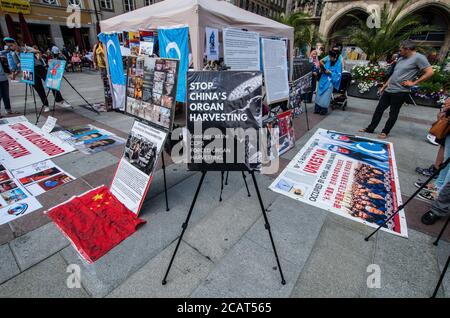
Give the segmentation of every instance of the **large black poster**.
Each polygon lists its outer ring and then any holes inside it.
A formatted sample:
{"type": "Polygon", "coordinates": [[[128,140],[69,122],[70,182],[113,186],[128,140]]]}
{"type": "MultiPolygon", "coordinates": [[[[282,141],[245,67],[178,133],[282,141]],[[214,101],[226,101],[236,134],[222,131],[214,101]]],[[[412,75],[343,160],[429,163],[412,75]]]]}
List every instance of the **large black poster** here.
{"type": "Polygon", "coordinates": [[[262,72],[242,71],[200,71],[187,73],[187,118],[189,155],[188,160],[188,170],[245,170],[258,168],[260,161],[260,156],[258,144],[262,118],[262,72]]]}
{"type": "Polygon", "coordinates": [[[294,58],[293,63],[293,73],[292,80],[294,81],[312,71],[312,63],[308,60],[310,59],[302,58],[294,58]]]}

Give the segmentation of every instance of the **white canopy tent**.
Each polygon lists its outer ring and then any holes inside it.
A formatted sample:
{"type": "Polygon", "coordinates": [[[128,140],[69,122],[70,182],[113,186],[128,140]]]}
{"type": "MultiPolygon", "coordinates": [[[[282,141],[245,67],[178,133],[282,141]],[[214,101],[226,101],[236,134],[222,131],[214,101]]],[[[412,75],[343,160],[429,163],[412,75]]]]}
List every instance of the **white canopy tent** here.
{"type": "Polygon", "coordinates": [[[203,59],[205,48],[205,27],[220,28],[232,27],[260,33],[261,36],[272,37],[288,38],[290,45],[290,63],[292,66],[294,35],[294,29],[291,27],[247,11],[233,5],[225,1],[211,0],[166,0],[161,2],[108,19],[100,22],[101,28],[103,32],[111,32],[134,31],[149,29],[156,29],[159,27],[170,27],[180,25],[188,25],[189,29],[190,41],[194,64],[194,68],[198,70],[203,68],[203,59]]]}

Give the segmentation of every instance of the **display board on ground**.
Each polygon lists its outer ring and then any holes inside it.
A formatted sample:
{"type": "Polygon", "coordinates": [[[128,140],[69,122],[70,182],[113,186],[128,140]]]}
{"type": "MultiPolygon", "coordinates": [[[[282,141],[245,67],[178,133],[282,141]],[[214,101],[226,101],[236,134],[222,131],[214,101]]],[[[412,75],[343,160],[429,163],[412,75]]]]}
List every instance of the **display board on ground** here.
{"type": "Polygon", "coordinates": [[[221,171],[228,170],[244,170],[253,169],[259,166],[260,158],[258,138],[262,122],[262,77],[261,72],[231,71],[222,72],[216,71],[199,71],[195,72],[188,72],[187,91],[187,103],[188,153],[188,170],[217,170],[221,171]]]}
{"type": "MultiPolygon", "coordinates": [[[[402,204],[395,157],[392,143],[369,139],[322,129],[318,129],[316,132],[271,185],[270,189],[289,197],[329,211],[358,222],[374,227],[381,225],[402,204]]],[[[382,230],[407,238],[407,229],[404,211],[400,211],[382,230]]]]}
{"type": "Polygon", "coordinates": [[[75,150],[72,146],[49,134],[44,132],[36,126],[26,121],[21,121],[16,123],[0,125],[0,151],[2,151],[2,156],[0,163],[9,169],[17,169],[38,162],[65,154],[75,150]]]}
{"type": "Polygon", "coordinates": [[[146,195],[153,177],[161,151],[168,133],[137,121],[135,121],[127,140],[123,156],[119,163],[118,167],[111,185],[111,193],[130,210],[134,213],[138,214],[146,195]]]}

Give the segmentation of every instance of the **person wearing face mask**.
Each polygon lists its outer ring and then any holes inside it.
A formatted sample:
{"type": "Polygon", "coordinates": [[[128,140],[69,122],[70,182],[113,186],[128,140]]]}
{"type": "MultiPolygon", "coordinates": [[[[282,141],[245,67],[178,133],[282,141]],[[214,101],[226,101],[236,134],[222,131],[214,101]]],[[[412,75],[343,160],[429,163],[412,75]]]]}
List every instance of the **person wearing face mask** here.
{"type": "Polygon", "coordinates": [[[379,140],[387,138],[397,119],[402,105],[409,99],[410,88],[429,79],[433,74],[433,69],[425,56],[417,52],[414,42],[405,39],[400,45],[400,56],[396,64],[392,74],[385,84],[379,90],[380,99],[369,126],[358,131],[362,132],[373,133],[380,121],[385,110],[390,107],[389,117],[382,131],[378,136],[379,140]],[[423,74],[417,78],[419,73],[423,74]]]}
{"type": "Polygon", "coordinates": [[[314,113],[322,115],[326,115],[329,107],[333,91],[333,88],[339,89],[341,79],[342,69],[342,65],[338,57],[334,51],[330,51],[327,57],[320,62],[320,73],[321,73],[318,85],[317,95],[315,101],[315,108],[314,113]]]}

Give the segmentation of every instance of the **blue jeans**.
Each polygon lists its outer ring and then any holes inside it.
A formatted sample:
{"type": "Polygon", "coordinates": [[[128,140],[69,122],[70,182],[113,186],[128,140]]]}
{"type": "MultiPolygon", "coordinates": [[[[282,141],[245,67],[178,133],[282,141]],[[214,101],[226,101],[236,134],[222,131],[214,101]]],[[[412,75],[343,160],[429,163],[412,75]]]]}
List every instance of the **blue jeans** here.
{"type": "MultiPolygon", "coordinates": [[[[442,170],[441,171],[435,183],[436,186],[439,192],[440,192],[443,187],[450,181],[450,164],[442,170]]],[[[444,153],[444,161],[448,159],[450,156],[450,135],[448,135],[445,140],[444,153]]]]}

